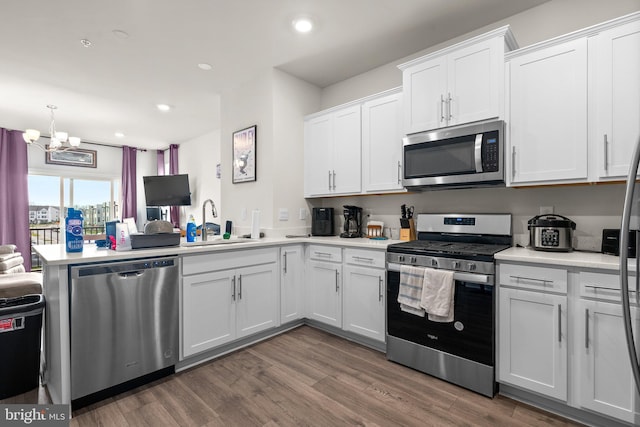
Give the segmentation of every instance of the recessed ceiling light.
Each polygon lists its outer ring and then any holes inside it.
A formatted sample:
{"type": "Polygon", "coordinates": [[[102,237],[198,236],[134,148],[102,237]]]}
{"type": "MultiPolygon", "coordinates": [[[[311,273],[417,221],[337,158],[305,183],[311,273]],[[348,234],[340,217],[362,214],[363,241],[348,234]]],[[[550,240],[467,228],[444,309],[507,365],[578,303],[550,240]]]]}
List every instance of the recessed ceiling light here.
{"type": "Polygon", "coordinates": [[[114,136],[115,135],[118,138],[124,138],[125,134],[124,136],[124,133],[120,132],[115,132],[114,136]]]}
{"type": "Polygon", "coordinates": [[[81,39],[80,42],[85,48],[91,47],[92,43],[90,40],[86,39],[81,39]]]}
{"type": "Polygon", "coordinates": [[[169,105],[165,104],[157,104],[156,106],[158,110],[163,111],[165,112],[170,110],[172,108],[169,105]]]}
{"type": "Polygon", "coordinates": [[[213,68],[211,64],[205,63],[199,63],[198,66],[201,69],[207,71],[211,70],[213,68]]]}
{"type": "Polygon", "coordinates": [[[298,18],[293,21],[292,24],[295,30],[300,33],[309,33],[313,28],[313,23],[310,18],[302,17],[304,18],[298,18]]]}

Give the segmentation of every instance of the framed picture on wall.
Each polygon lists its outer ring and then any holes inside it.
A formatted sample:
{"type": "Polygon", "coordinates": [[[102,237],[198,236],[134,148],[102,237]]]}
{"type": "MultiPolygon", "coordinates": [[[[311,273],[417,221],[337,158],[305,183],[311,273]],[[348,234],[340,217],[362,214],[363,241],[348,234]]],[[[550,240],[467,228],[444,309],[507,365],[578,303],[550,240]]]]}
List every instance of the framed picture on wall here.
{"type": "Polygon", "coordinates": [[[232,182],[237,183],[256,181],[256,165],[257,161],[256,154],[257,126],[255,125],[238,131],[233,133],[232,142],[233,145],[232,150],[233,177],[232,182]]]}
{"type": "Polygon", "coordinates": [[[46,164],[52,164],[84,167],[97,168],[97,150],[92,150],[73,148],[75,149],[69,149],[62,151],[56,151],[46,152],[46,156],[45,160],[46,164]]]}

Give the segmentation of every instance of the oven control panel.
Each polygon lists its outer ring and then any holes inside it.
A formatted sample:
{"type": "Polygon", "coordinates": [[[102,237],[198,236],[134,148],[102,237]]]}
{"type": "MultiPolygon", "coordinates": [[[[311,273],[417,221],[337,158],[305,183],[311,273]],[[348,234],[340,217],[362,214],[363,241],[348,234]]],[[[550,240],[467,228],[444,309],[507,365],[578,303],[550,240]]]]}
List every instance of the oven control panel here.
{"type": "Polygon", "coordinates": [[[466,272],[480,274],[486,274],[491,275],[495,274],[495,266],[493,262],[467,260],[443,257],[396,253],[387,252],[387,264],[409,265],[449,270],[459,272],[466,272]]]}

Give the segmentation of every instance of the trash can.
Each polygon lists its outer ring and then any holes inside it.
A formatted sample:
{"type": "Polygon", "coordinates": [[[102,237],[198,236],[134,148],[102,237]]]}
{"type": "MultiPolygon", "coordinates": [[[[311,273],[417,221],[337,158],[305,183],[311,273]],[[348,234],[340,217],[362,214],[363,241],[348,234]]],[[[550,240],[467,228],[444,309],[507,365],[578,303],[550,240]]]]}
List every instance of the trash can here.
{"type": "Polygon", "coordinates": [[[40,294],[33,294],[10,298],[0,298],[0,379],[0,400],[30,391],[38,386],[39,381],[42,316],[45,303],[44,296],[40,294]]]}

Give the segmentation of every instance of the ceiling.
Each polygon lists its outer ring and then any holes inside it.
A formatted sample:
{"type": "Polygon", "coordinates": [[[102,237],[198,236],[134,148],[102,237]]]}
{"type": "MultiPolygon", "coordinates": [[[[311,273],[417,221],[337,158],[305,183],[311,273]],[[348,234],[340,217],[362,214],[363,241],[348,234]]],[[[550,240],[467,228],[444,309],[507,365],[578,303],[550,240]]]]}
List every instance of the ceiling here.
{"type": "Polygon", "coordinates": [[[86,141],[151,148],[165,148],[171,143],[180,143],[219,128],[219,92],[235,87],[274,67],[322,88],[409,55],[540,4],[548,0],[148,0],[5,0],[0,3],[0,13],[4,17],[0,30],[0,127],[11,129],[35,128],[47,136],[50,122],[48,104],[56,104],[56,127],[86,141]],[[294,33],[290,22],[299,15],[309,15],[317,25],[311,33],[304,35],[294,33]],[[171,112],[160,112],[155,107],[159,102],[172,106],[171,112]],[[198,63],[208,63],[213,67],[209,72],[198,68],[198,63]],[[82,38],[91,41],[91,47],[82,46],[82,38]],[[126,136],[117,139],[114,132],[121,132],[126,136]]]}

